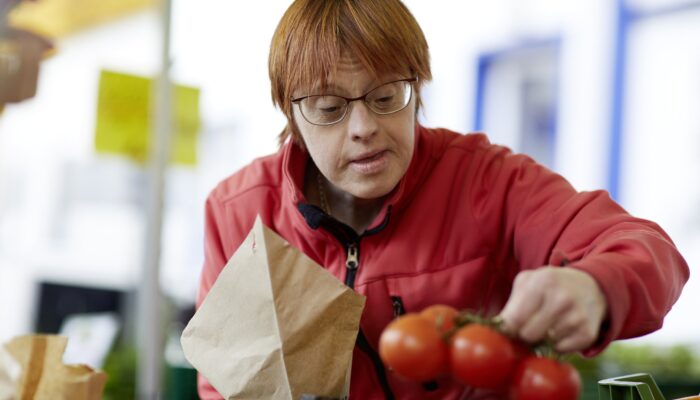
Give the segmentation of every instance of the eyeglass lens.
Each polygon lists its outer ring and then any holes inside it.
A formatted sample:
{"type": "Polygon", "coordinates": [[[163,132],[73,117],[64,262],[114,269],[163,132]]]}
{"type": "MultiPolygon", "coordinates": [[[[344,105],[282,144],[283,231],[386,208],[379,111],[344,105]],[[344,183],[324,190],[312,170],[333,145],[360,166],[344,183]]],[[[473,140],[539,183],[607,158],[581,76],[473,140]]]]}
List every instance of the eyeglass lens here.
{"type": "MultiPolygon", "coordinates": [[[[343,119],[347,111],[349,103],[345,98],[331,95],[308,96],[300,102],[301,110],[303,116],[310,123],[320,125],[329,125],[338,122],[343,119]]],[[[394,113],[406,107],[411,97],[411,91],[412,85],[406,81],[399,81],[385,84],[374,89],[366,95],[364,100],[366,105],[374,112],[381,115],[394,113]]]]}

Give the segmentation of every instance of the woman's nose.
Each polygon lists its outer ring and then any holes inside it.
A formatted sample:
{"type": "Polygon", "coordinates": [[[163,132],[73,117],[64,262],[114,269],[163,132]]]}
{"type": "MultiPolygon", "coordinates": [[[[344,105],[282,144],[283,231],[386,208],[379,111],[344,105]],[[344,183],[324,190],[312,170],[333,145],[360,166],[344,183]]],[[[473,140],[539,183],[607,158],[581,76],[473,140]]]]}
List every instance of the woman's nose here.
{"type": "Polygon", "coordinates": [[[378,128],[377,115],[369,109],[367,105],[362,101],[357,101],[350,103],[347,117],[348,119],[348,133],[352,140],[366,140],[372,137],[376,132],[378,128]]]}

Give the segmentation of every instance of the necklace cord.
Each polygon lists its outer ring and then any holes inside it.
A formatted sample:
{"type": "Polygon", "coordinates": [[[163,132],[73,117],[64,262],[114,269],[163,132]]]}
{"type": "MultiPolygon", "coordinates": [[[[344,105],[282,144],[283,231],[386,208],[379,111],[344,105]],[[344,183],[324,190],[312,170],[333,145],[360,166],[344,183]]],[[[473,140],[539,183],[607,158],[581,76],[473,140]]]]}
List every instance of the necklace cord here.
{"type": "Polygon", "coordinates": [[[317,187],[319,195],[321,208],[322,208],[324,212],[330,216],[332,215],[331,209],[323,186],[323,180],[322,175],[319,170],[317,173],[317,187]]]}

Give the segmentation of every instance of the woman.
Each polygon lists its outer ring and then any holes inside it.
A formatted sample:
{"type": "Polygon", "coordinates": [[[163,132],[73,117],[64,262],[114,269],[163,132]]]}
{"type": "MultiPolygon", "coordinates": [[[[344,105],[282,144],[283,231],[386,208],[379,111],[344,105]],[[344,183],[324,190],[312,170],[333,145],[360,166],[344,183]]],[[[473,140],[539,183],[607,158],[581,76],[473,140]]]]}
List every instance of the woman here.
{"type": "MultiPolygon", "coordinates": [[[[399,378],[383,368],[376,355],[378,335],[395,316],[439,303],[501,316],[510,334],[531,342],[549,337],[560,351],[581,351],[592,356],[603,349],[611,340],[640,335],[658,329],[688,277],[688,267],[666,234],[655,224],[629,216],[603,192],[577,193],[566,180],[525,156],[491,144],[482,134],[462,135],[442,129],[428,129],[416,123],[421,86],[431,78],[427,43],[415,19],[399,0],[369,1],[329,1],[295,0],[279,23],[271,44],[269,67],[273,99],[289,120],[280,137],[281,149],[275,154],[257,160],[219,184],[208,197],[206,212],[206,257],[197,304],[203,300],[229,257],[236,251],[260,213],[263,222],[341,280],[368,298],[353,359],[350,395],[352,399],[439,399],[482,398],[488,396],[442,378],[433,391],[399,378]]],[[[200,394],[203,399],[220,398],[204,379],[200,379],[200,394]]]]}

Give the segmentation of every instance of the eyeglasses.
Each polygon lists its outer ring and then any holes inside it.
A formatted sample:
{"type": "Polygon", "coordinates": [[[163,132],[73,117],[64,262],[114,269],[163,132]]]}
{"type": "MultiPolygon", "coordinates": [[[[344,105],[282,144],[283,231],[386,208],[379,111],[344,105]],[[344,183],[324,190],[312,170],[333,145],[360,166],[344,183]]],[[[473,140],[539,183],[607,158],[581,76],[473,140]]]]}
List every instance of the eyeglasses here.
{"type": "Polygon", "coordinates": [[[297,104],[304,119],[311,124],[325,126],[335,124],[343,120],[347,113],[351,102],[362,100],[370,110],[379,115],[385,115],[395,113],[405,108],[411,100],[413,87],[412,83],[418,80],[414,77],[385,83],[358,97],[350,98],[334,95],[313,95],[292,99],[292,103],[297,104]]]}

